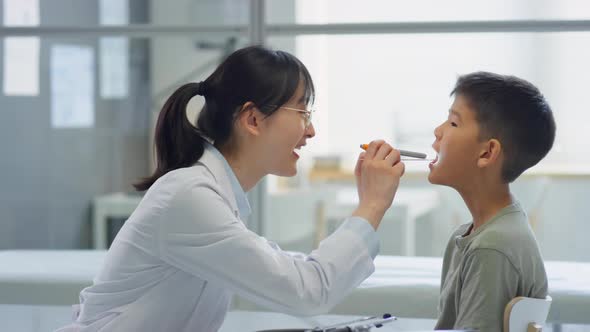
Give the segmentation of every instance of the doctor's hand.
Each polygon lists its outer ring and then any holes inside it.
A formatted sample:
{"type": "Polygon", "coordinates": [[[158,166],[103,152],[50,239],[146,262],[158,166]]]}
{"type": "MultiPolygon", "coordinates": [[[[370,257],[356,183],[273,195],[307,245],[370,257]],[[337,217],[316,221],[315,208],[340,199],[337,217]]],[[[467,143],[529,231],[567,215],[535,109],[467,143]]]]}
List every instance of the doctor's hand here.
{"type": "Polygon", "coordinates": [[[370,143],[366,151],[360,154],[355,169],[355,174],[359,199],[359,205],[352,215],[366,218],[376,231],[386,211],[391,205],[399,185],[400,178],[404,174],[405,168],[404,163],[400,161],[400,152],[382,140],[378,140],[370,143]]]}

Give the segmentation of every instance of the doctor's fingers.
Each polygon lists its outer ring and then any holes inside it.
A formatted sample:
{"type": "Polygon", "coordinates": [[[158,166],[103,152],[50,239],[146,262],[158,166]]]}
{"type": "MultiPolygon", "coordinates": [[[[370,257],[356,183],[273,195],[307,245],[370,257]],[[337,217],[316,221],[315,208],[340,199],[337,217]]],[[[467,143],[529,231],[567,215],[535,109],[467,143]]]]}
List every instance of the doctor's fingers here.
{"type": "Polygon", "coordinates": [[[374,159],[377,160],[383,160],[390,154],[393,149],[393,147],[389,144],[384,142],[379,148],[376,153],[374,159]]]}
{"type": "Polygon", "coordinates": [[[365,154],[364,159],[367,160],[374,159],[376,154],[379,149],[385,142],[384,140],[375,140],[370,142],[365,154]]]}
{"type": "Polygon", "coordinates": [[[361,172],[361,168],[365,157],[366,152],[361,152],[357,160],[354,172],[355,176],[360,176],[361,172]]]}
{"type": "Polygon", "coordinates": [[[401,161],[394,165],[393,164],[392,170],[395,176],[401,178],[405,173],[405,164],[401,161]]]}
{"type": "Polygon", "coordinates": [[[401,158],[399,150],[392,148],[392,149],[388,155],[385,158],[385,159],[391,167],[399,162],[400,162],[401,158]]]}

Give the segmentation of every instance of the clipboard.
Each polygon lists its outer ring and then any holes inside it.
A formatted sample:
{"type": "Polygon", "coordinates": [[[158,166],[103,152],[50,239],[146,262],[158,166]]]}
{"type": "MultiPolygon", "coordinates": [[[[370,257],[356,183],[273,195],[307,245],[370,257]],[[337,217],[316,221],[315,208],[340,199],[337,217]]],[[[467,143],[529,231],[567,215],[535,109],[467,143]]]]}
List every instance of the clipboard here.
{"type": "Polygon", "coordinates": [[[320,326],[309,329],[310,328],[296,329],[277,329],[258,331],[259,332],[367,332],[374,328],[378,328],[397,319],[397,317],[392,316],[389,314],[385,314],[381,316],[371,316],[359,318],[354,320],[336,324],[327,326],[320,326]]]}

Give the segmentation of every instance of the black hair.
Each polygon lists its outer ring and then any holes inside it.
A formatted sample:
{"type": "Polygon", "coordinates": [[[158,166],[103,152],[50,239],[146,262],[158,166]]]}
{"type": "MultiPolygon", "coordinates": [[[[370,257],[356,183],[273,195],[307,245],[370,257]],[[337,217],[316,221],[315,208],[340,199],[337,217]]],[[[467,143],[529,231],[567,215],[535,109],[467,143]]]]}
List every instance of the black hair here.
{"type": "Polygon", "coordinates": [[[237,114],[245,103],[252,102],[267,116],[271,115],[294,95],[300,81],[304,84],[304,97],[306,103],[312,103],[315,95],[314,85],[308,70],[295,56],[283,51],[273,50],[260,46],[250,46],[236,51],[227,57],[205,81],[198,83],[188,83],[178,88],[168,99],[159,114],[155,131],[156,169],[152,175],[142,179],[133,186],[138,190],[147,190],[158,178],[175,169],[191,166],[197,162],[203,154],[206,140],[212,141],[216,146],[223,146],[231,137],[234,122],[237,114]],[[198,94],[205,97],[205,103],[199,114],[196,127],[191,124],[186,115],[186,107],[190,99],[198,94]]]}
{"type": "Polygon", "coordinates": [[[493,138],[499,139],[505,156],[502,168],[502,179],[507,183],[512,182],[526,170],[536,164],[545,157],[552,147],[554,142],[556,127],[552,111],[549,105],[537,87],[525,80],[514,76],[507,76],[486,72],[476,72],[459,77],[450,95],[460,95],[465,98],[471,109],[475,112],[480,131],[479,138],[483,140],[493,138]]]}

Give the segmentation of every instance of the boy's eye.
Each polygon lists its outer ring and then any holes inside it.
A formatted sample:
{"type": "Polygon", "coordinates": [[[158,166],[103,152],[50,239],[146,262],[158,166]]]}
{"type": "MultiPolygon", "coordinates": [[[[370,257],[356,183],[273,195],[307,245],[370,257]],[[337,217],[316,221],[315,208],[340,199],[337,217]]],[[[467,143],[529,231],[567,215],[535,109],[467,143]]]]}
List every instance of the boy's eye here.
{"type": "Polygon", "coordinates": [[[456,127],[457,127],[457,124],[455,122],[451,122],[451,126],[456,127]]]}

